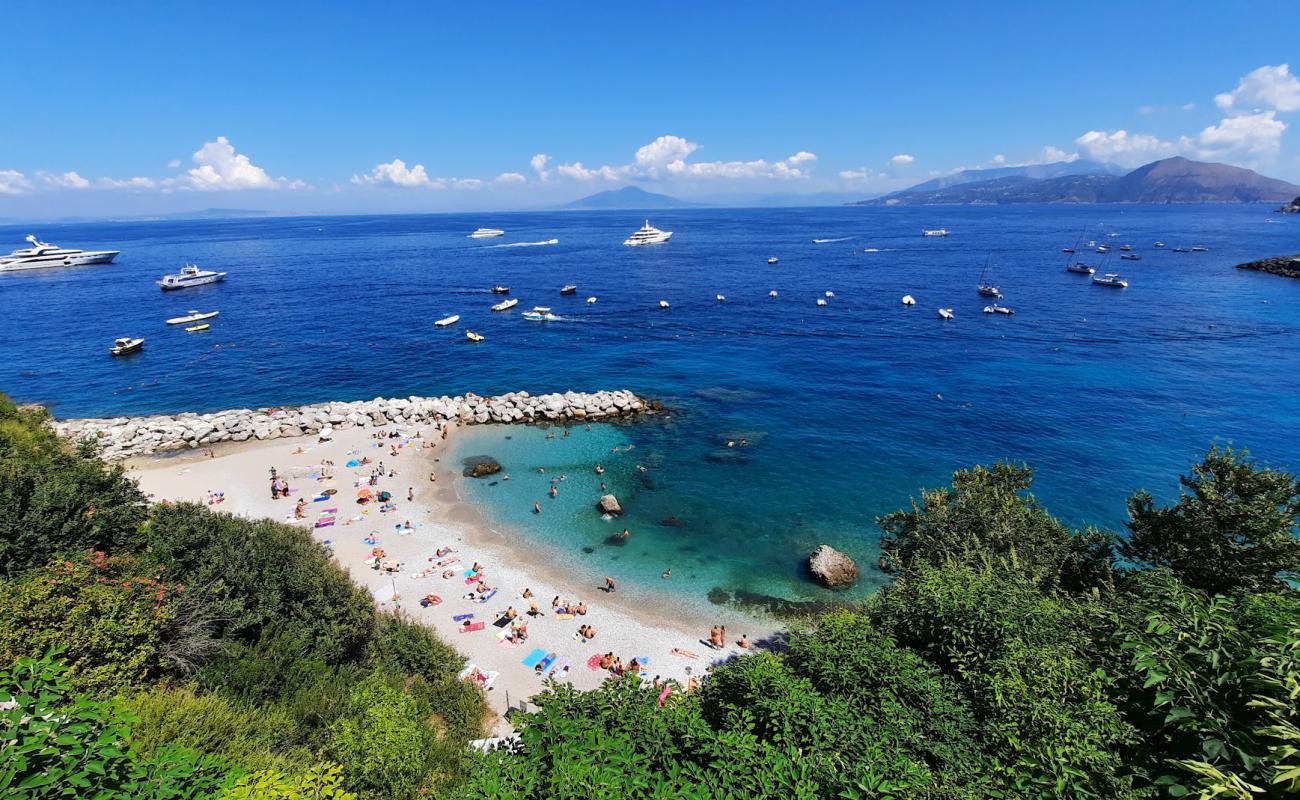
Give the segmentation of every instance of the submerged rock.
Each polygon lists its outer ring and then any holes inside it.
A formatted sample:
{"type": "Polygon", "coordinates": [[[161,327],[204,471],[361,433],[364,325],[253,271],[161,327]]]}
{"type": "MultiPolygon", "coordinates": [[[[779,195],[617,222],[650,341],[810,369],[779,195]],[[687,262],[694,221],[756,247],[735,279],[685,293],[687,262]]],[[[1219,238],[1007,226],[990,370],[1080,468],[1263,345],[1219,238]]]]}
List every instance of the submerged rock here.
{"type": "Polygon", "coordinates": [[[659,524],[664,527],[668,527],[681,528],[685,527],[685,524],[681,518],[675,515],[672,515],[661,520],[659,524]]]}
{"type": "Polygon", "coordinates": [[[606,494],[600,498],[596,506],[602,513],[617,516],[622,514],[623,510],[617,498],[612,494],[606,494]]]}
{"type": "Polygon", "coordinates": [[[853,559],[829,546],[822,544],[810,556],[808,560],[809,569],[816,581],[829,588],[846,588],[855,584],[859,576],[859,570],[853,559]]]}
{"type": "Polygon", "coordinates": [[[464,477],[475,478],[480,478],[495,474],[501,471],[502,465],[490,456],[475,456],[464,459],[465,466],[462,473],[464,477]]]}

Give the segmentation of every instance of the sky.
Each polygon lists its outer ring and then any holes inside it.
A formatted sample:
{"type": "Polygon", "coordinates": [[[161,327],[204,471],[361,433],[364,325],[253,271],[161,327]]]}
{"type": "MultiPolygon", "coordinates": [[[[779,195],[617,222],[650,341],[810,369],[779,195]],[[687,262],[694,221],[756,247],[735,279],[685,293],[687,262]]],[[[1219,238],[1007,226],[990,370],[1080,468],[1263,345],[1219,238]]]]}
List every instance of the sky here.
{"type": "Polygon", "coordinates": [[[119,216],[233,207],[292,213],[404,212],[544,208],[625,184],[699,201],[741,204],[772,196],[873,196],[961,169],[1089,158],[1131,167],[1172,155],[1226,162],[1300,184],[1300,4],[1203,2],[979,3],[615,3],[185,2],[7,0],[0,15],[8,32],[0,52],[0,218],[119,216]]]}

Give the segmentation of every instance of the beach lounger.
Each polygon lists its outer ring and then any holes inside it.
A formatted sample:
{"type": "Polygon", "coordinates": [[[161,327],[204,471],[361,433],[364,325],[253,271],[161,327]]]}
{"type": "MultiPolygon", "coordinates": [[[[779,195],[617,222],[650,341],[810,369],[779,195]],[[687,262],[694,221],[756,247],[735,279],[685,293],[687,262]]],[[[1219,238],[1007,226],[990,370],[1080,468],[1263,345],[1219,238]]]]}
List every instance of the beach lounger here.
{"type": "Polygon", "coordinates": [[[479,631],[483,630],[487,625],[483,622],[478,622],[467,626],[463,626],[459,629],[460,633],[465,633],[479,631]]]}
{"type": "Polygon", "coordinates": [[[468,619],[474,618],[475,614],[473,613],[462,614],[456,615],[452,617],[453,621],[458,622],[462,622],[468,619]]]}
{"type": "Polygon", "coordinates": [[[498,590],[493,589],[490,593],[484,596],[475,602],[482,603],[486,603],[494,597],[498,590]]]}
{"type": "Polygon", "coordinates": [[[312,502],[322,502],[327,501],[331,498],[327,495],[320,495],[312,498],[312,502]]]}
{"type": "Polygon", "coordinates": [[[522,660],[522,664],[527,667],[532,668],[536,666],[545,656],[545,651],[539,648],[534,650],[522,660]]]}

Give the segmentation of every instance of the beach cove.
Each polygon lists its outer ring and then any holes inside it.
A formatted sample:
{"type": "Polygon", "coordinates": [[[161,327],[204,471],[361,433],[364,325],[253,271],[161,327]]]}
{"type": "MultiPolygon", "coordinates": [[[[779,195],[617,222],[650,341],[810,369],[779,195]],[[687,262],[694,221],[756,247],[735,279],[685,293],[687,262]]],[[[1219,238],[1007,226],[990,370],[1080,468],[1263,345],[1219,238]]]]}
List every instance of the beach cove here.
{"type": "MultiPolygon", "coordinates": [[[[627,664],[634,658],[644,665],[643,678],[674,679],[683,688],[712,665],[743,651],[734,644],[743,634],[757,646],[779,634],[776,625],[726,609],[671,602],[672,590],[616,578],[616,592],[606,592],[603,578],[573,567],[521,530],[490,522],[466,496],[466,485],[484,480],[465,477],[460,437],[471,431],[458,422],[372,425],[367,421],[331,432],[327,440],[317,435],[231,442],[131,458],[125,464],[144,492],[160,502],[198,502],[220,511],[251,518],[266,518],[308,528],[356,582],[368,589],[378,605],[433,628],[491,683],[486,693],[491,708],[501,717],[494,730],[508,732],[504,714],[542,688],[542,677],[528,660],[538,652],[553,657],[543,674],[584,689],[597,687],[609,673],[592,660],[611,652],[627,664]],[[507,641],[510,625],[497,627],[498,617],[512,607],[527,628],[527,640],[516,645],[507,641]],[[728,625],[728,647],[710,650],[703,641],[716,624],[728,625]],[[271,498],[272,469],[288,486],[288,497],[271,498]],[[586,615],[556,614],[552,598],[564,606],[585,605],[586,615]],[[480,578],[487,584],[487,602],[471,599],[480,578]],[[577,635],[579,626],[596,628],[590,642],[577,635]],[[466,575],[476,564],[482,568],[472,580],[466,575]],[[420,600],[431,595],[439,600],[426,606],[420,600]],[[477,629],[463,633],[466,622],[477,629]]],[[[583,424],[531,430],[575,441],[602,428],[583,424]]],[[[502,426],[493,434],[511,436],[531,426],[502,426]]],[[[566,480],[556,494],[564,498],[578,493],[566,480]]],[[[591,515],[600,516],[593,503],[584,501],[591,515]]]]}

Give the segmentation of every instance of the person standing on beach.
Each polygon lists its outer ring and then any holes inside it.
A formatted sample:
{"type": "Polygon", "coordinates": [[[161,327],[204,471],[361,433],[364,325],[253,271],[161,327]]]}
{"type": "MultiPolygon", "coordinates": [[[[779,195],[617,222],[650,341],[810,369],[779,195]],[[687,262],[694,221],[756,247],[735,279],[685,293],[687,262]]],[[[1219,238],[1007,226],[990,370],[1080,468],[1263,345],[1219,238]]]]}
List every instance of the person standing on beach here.
{"type": "Polygon", "coordinates": [[[616,585],[615,581],[612,577],[606,576],[605,579],[605,589],[608,593],[612,593],[616,591],[616,585]]]}

